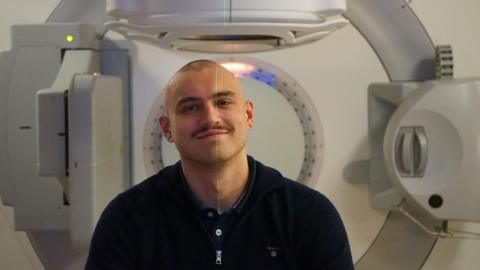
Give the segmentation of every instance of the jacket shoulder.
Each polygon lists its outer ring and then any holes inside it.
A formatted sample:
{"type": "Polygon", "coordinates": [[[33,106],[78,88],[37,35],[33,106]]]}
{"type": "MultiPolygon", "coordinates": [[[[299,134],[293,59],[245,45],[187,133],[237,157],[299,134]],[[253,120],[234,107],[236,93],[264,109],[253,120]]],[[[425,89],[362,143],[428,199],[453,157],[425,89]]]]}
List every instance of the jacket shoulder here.
{"type": "Polygon", "coordinates": [[[316,202],[320,204],[328,204],[329,202],[328,198],[324,195],[318,191],[302,183],[295,181],[284,176],[277,170],[262,164],[262,163],[257,161],[256,168],[257,166],[258,177],[262,182],[266,182],[270,185],[276,187],[282,187],[279,191],[280,193],[284,193],[285,196],[294,203],[307,203],[316,202]]]}
{"type": "Polygon", "coordinates": [[[175,180],[175,165],[171,165],[173,166],[168,166],[159,171],[157,174],[151,176],[146,179],[123,192],[118,195],[114,200],[122,200],[135,204],[138,208],[148,207],[153,201],[157,200],[162,196],[160,190],[164,189],[167,184],[175,180]]]}

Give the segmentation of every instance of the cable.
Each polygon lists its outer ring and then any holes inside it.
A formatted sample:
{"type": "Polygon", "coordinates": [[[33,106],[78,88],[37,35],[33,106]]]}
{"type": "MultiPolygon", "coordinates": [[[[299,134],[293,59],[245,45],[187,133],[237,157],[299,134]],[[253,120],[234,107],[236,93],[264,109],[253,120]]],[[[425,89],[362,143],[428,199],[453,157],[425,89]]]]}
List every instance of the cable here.
{"type": "Polygon", "coordinates": [[[446,226],[444,226],[438,231],[431,230],[427,226],[417,219],[407,211],[403,207],[404,203],[402,202],[400,206],[396,209],[400,212],[421,228],[423,230],[430,235],[435,237],[446,238],[463,239],[480,240],[480,233],[466,231],[462,230],[450,229],[446,226]]]}

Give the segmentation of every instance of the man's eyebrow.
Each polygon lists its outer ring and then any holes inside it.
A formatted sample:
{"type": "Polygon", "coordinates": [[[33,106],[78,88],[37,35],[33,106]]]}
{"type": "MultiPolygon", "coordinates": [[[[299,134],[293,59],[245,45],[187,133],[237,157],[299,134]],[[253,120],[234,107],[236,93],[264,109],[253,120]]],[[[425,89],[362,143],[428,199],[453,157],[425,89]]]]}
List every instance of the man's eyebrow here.
{"type": "MultiPolygon", "coordinates": [[[[200,99],[199,97],[191,96],[180,97],[176,104],[177,107],[185,103],[190,102],[199,101],[200,99]]],[[[233,91],[229,90],[223,90],[216,92],[210,97],[212,98],[216,98],[228,96],[234,96],[235,94],[233,91]]]]}
{"type": "Polygon", "coordinates": [[[176,105],[177,106],[179,106],[183,104],[184,103],[193,101],[197,101],[200,99],[197,97],[191,96],[187,96],[185,97],[181,97],[178,101],[176,105]]]}
{"type": "Polygon", "coordinates": [[[215,98],[227,96],[233,96],[236,94],[233,91],[229,90],[224,90],[216,92],[212,95],[212,98],[215,98]]]}

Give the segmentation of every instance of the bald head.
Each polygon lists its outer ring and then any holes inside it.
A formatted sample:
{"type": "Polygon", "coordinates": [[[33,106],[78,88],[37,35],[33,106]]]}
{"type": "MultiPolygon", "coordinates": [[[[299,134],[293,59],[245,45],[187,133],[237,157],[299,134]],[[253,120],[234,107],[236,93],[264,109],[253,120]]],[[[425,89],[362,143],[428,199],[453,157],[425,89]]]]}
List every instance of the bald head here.
{"type": "Polygon", "coordinates": [[[231,89],[227,89],[236,92],[243,99],[243,95],[240,84],[234,74],[216,62],[208,60],[196,60],[186,64],[178,70],[168,82],[165,91],[165,111],[168,115],[175,103],[175,92],[186,87],[195,88],[195,82],[194,77],[210,80],[214,82],[214,86],[228,84],[231,89]]]}
{"type": "Polygon", "coordinates": [[[253,125],[253,102],[244,100],[240,84],[232,73],[217,63],[206,60],[198,60],[183,66],[168,82],[165,93],[165,103],[166,113],[158,118],[162,132],[166,140],[175,144],[183,162],[192,161],[205,164],[221,163],[239,156],[247,156],[245,147],[248,131],[253,125]]]}
{"type": "Polygon", "coordinates": [[[197,71],[197,72],[207,68],[216,68],[214,67],[222,68],[226,70],[224,67],[219,64],[215,62],[210,60],[206,60],[202,59],[203,60],[197,60],[190,62],[186,64],[177,71],[176,74],[184,72],[193,71],[197,71]]]}

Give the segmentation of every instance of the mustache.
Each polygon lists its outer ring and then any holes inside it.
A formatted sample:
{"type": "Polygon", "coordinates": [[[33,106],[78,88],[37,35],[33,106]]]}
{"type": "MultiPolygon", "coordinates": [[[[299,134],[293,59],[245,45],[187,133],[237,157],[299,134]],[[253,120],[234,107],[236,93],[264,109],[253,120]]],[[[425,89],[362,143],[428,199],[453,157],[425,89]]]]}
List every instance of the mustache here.
{"type": "Polygon", "coordinates": [[[191,137],[194,138],[202,134],[212,130],[223,131],[230,132],[234,131],[234,128],[232,127],[219,125],[215,125],[211,126],[209,125],[205,125],[203,126],[194,132],[192,133],[191,137]]]}

